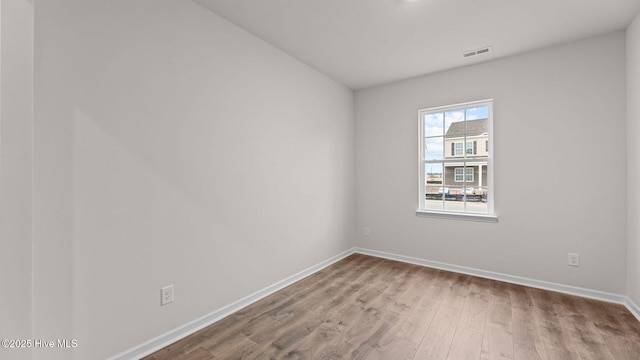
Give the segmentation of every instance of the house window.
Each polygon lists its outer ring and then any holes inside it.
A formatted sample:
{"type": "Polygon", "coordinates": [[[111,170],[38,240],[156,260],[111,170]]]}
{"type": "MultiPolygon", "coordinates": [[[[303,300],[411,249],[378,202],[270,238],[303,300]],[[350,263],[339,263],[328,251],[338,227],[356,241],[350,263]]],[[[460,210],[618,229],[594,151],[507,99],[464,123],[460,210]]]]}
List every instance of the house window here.
{"type": "Polygon", "coordinates": [[[463,142],[457,142],[451,143],[451,149],[452,147],[451,155],[454,156],[461,156],[466,153],[468,155],[473,155],[477,153],[477,141],[470,141],[465,143],[463,142]]]}
{"type": "Polygon", "coordinates": [[[455,182],[473,182],[474,180],[474,173],[473,168],[455,168],[455,182]],[[466,177],[465,175],[466,172],[466,177]]]}
{"type": "Polygon", "coordinates": [[[462,156],[464,152],[463,149],[463,142],[455,142],[454,145],[455,145],[455,149],[454,156],[462,156]]]}
{"type": "Polygon", "coordinates": [[[493,203],[493,193],[492,114],[493,100],[480,101],[420,110],[419,115],[419,203],[417,214],[442,217],[466,218],[496,221],[493,203]],[[484,149],[480,144],[485,143],[484,149]]]}
{"type": "Polygon", "coordinates": [[[466,154],[469,155],[475,155],[477,152],[476,147],[477,141],[470,141],[466,142],[466,154]]]}

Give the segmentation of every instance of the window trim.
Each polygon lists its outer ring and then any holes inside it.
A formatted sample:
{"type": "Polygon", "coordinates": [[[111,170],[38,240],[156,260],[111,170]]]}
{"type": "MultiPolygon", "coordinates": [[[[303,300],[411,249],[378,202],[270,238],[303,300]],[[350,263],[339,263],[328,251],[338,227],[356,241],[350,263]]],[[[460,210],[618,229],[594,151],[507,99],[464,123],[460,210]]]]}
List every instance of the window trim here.
{"type": "MultiPolygon", "coordinates": [[[[493,98],[475,101],[455,104],[421,109],[418,110],[418,161],[419,165],[418,184],[418,191],[416,212],[416,216],[450,219],[466,220],[488,222],[497,222],[498,218],[494,206],[494,196],[495,192],[493,178],[494,165],[493,128],[493,98]],[[488,154],[481,157],[486,160],[486,166],[491,170],[487,172],[487,182],[486,186],[488,190],[487,201],[487,213],[478,213],[458,211],[432,210],[423,208],[425,195],[424,192],[426,181],[425,172],[427,161],[424,157],[424,141],[425,137],[424,120],[424,116],[431,113],[445,112],[449,111],[472,108],[483,106],[488,107],[489,136],[487,142],[488,154]]],[[[467,156],[471,155],[471,160],[477,160],[477,154],[463,154],[463,156],[457,158],[458,161],[466,161],[467,156]]],[[[463,142],[463,149],[467,141],[466,136],[463,142]]],[[[433,161],[438,162],[441,160],[434,160],[433,161]]]]}
{"type": "Polygon", "coordinates": [[[416,210],[416,216],[434,218],[454,220],[465,220],[481,222],[498,222],[498,216],[494,214],[470,213],[454,212],[434,211],[432,210],[428,211],[420,210],[416,210]]]}

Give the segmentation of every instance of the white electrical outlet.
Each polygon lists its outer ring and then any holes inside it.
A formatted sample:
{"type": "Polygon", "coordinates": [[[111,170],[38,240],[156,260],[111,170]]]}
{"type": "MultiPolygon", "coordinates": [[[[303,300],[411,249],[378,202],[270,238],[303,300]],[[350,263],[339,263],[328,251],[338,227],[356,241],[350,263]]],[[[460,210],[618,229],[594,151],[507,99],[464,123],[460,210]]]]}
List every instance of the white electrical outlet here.
{"type": "Polygon", "coordinates": [[[174,285],[170,285],[165,287],[161,288],[161,306],[163,306],[173,302],[174,300],[174,285]]]}
{"type": "Polygon", "coordinates": [[[365,227],[363,230],[363,235],[365,236],[369,236],[370,232],[370,228],[369,227],[365,227]]]}
{"type": "Polygon", "coordinates": [[[578,253],[569,253],[568,256],[568,265],[571,266],[578,267],[580,266],[580,262],[579,255],[578,253]]]}

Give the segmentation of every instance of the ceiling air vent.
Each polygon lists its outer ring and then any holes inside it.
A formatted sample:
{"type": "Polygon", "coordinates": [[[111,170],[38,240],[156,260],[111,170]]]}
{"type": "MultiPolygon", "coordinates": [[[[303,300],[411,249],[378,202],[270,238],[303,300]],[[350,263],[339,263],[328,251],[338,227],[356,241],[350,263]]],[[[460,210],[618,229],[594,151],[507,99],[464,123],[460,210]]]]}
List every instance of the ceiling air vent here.
{"type": "Polygon", "coordinates": [[[478,55],[485,54],[491,52],[492,47],[488,46],[488,47],[481,48],[465,52],[461,55],[465,58],[472,57],[478,55]]]}

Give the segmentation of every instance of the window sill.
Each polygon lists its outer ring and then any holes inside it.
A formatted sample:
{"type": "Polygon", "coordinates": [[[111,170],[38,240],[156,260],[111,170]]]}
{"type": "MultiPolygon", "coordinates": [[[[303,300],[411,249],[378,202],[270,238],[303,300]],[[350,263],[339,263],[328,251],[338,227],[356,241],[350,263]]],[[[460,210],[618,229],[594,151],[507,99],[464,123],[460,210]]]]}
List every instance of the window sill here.
{"type": "Polygon", "coordinates": [[[498,218],[496,215],[482,214],[464,213],[444,212],[430,211],[418,210],[416,212],[416,216],[425,217],[439,218],[443,219],[462,220],[484,222],[488,222],[493,223],[498,222],[498,218]]]}

